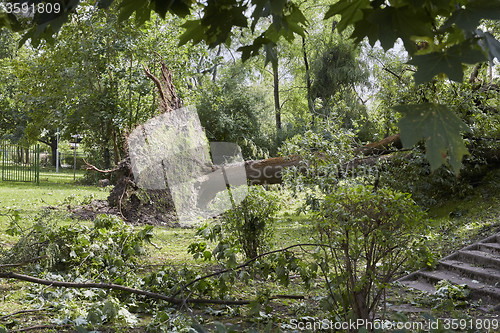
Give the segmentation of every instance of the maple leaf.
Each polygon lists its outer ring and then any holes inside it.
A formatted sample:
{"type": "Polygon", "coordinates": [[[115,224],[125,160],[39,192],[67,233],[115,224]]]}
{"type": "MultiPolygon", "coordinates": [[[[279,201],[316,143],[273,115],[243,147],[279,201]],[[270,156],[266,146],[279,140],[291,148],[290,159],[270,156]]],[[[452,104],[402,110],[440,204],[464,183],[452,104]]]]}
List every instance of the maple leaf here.
{"type": "Polygon", "coordinates": [[[451,110],[445,105],[426,103],[415,105],[400,105],[392,108],[404,115],[397,124],[401,131],[401,139],[404,147],[409,148],[413,146],[421,140],[425,138],[426,156],[433,170],[448,162],[457,175],[462,165],[461,161],[464,155],[469,154],[460,132],[462,131],[471,132],[468,126],[451,110]]]}

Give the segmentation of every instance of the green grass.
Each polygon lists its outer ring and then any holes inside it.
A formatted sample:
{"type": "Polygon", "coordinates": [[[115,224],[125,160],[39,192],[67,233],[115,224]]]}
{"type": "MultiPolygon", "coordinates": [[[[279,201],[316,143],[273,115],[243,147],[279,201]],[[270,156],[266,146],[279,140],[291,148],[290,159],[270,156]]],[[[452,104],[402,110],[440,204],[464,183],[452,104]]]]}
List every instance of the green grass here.
{"type": "MultiPolygon", "coordinates": [[[[5,230],[10,222],[13,211],[18,211],[20,215],[22,224],[29,225],[38,214],[48,207],[59,207],[63,205],[73,205],[90,202],[93,199],[105,199],[109,194],[108,190],[92,186],[84,186],[76,183],[73,179],[73,174],[71,170],[63,169],[60,173],[56,173],[51,169],[42,169],[40,175],[40,184],[38,187],[35,183],[22,182],[0,181],[0,230],[5,230]]],[[[10,243],[16,238],[6,235],[3,231],[0,234],[0,243],[5,242],[10,243]]],[[[83,176],[83,171],[78,170],[76,181],[80,180],[83,176]]]]}
{"type": "Polygon", "coordinates": [[[483,185],[475,188],[466,198],[460,199],[454,199],[452,198],[440,206],[431,208],[428,213],[430,227],[429,236],[431,240],[430,244],[437,257],[446,256],[465,246],[488,236],[500,230],[500,194],[498,190],[500,187],[500,170],[496,170],[489,173],[483,181],[483,185]]]}

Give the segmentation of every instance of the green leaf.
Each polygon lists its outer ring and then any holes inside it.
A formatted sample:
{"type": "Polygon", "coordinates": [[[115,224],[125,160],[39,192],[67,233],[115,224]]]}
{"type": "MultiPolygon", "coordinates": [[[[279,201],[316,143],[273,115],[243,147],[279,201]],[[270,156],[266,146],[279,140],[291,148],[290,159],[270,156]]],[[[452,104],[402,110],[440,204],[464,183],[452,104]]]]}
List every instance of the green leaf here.
{"type": "Polygon", "coordinates": [[[398,8],[388,7],[374,11],[369,15],[368,20],[372,25],[378,27],[378,38],[380,41],[383,48],[387,50],[393,47],[396,40],[399,38],[406,42],[411,42],[411,37],[421,37],[425,36],[432,37],[433,33],[426,13],[422,10],[416,10],[408,6],[398,8]]]}
{"type": "Polygon", "coordinates": [[[265,59],[265,65],[267,65],[270,61],[273,66],[277,66],[278,58],[276,48],[276,44],[272,43],[268,43],[264,45],[265,59]]]}
{"type": "Polygon", "coordinates": [[[195,44],[199,42],[205,38],[204,30],[200,20],[192,20],[188,21],[181,26],[187,30],[180,36],[179,41],[179,46],[183,45],[192,40],[195,44]]]}
{"type": "Polygon", "coordinates": [[[401,139],[404,147],[409,148],[417,144],[420,140],[425,139],[426,149],[426,156],[431,166],[432,170],[436,170],[438,167],[447,162],[447,157],[454,172],[458,173],[461,167],[461,160],[468,152],[460,133],[462,131],[471,132],[468,126],[451,110],[445,105],[427,103],[416,105],[401,105],[392,108],[404,115],[397,124],[401,131],[401,139]]]}
{"type": "Polygon", "coordinates": [[[120,4],[120,12],[118,17],[120,22],[129,19],[133,12],[138,11],[136,10],[141,10],[142,7],[147,6],[147,2],[138,1],[134,0],[123,0],[120,4]]]}
{"type": "MultiPolygon", "coordinates": [[[[249,45],[243,46],[237,49],[237,51],[242,52],[242,61],[247,61],[250,57],[258,55],[261,48],[266,45],[275,45],[271,40],[263,35],[262,35],[257,38],[254,41],[252,45],[249,45]]],[[[266,56],[266,66],[269,61],[267,54],[266,56]]]]}
{"type": "Polygon", "coordinates": [[[195,331],[195,332],[200,333],[206,333],[208,332],[204,327],[197,323],[195,323],[192,325],[192,329],[196,330],[195,331]]]}
{"type": "Polygon", "coordinates": [[[270,2],[269,0],[269,4],[271,11],[272,14],[281,15],[285,6],[287,2],[287,0],[271,0],[270,2]]]}
{"type": "Polygon", "coordinates": [[[489,61],[492,62],[496,57],[500,62],[500,42],[492,35],[488,32],[483,33],[483,32],[479,30],[479,36],[484,38],[480,41],[480,45],[487,50],[488,54],[489,61]]]}
{"type": "Polygon", "coordinates": [[[98,8],[102,9],[106,9],[109,8],[114,1],[115,0],[98,0],[97,3],[98,8]]]}
{"type": "Polygon", "coordinates": [[[339,1],[331,6],[325,15],[325,20],[339,13],[342,17],[340,22],[338,23],[337,28],[339,31],[343,31],[347,26],[363,19],[364,15],[362,9],[366,8],[370,8],[370,0],[346,0],[342,1],[339,1]]]}
{"type": "MultiPolygon", "coordinates": [[[[78,333],[89,333],[89,331],[83,327],[81,326],[76,326],[76,329],[78,333]]],[[[1,330],[0,332],[1,333],[1,330]]]]}
{"type": "Polygon", "coordinates": [[[257,315],[259,314],[261,309],[261,305],[259,301],[257,300],[252,300],[249,305],[250,309],[249,310],[249,314],[253,316],[253,315],[257,315]]]}
{"type": "Polygon", "coordinates": [[[463,79],[463,72],[462,63],[472,64],[485,61],[486,59],[485,55],[479,49],[474,47],[467,41],[454,46],[443,52],[434,52],[423,55],[417,55],[408,63],[419,67],[414,76],[416,85],[423,83],[428,82],[436,75],[442,73],[446,74],[450,80],[461,82],[463,79]]]}
{"type": "Polygon", "coordinates": [[[479,24],[481,19],[487,19],[498,20],[500,17],[500,1],[496,0],[472,0],[467,3],[465,8],[461,8],[455,11],[450,18],[445,24],[447,26],[454,23],[460,28],[467,31],[471,31],[477,28],[479,24]]]}

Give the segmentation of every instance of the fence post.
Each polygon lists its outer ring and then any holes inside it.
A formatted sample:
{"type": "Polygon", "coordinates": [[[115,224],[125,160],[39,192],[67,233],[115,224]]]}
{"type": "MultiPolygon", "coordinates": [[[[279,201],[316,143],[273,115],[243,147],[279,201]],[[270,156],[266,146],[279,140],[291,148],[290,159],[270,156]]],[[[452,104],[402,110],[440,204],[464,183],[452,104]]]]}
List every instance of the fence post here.
{"type": "Polygon", "coordinates": [[[36,173],[35,177],[37,186],[39,186],[40,182],[40,174],[39,176],[40,170],[40,146],[41,145],[37,144],[36,149],[36,160],[35,164],[36,168],[36,173]]]}
{"type": "Polygon", "coordinates": [[[6,151],[5,153],[6,146],[2,141],[1,145],[2,149],[1,148],[2,152],[2,182],[4,179],[5,162],[5,157],[6,151]]]}

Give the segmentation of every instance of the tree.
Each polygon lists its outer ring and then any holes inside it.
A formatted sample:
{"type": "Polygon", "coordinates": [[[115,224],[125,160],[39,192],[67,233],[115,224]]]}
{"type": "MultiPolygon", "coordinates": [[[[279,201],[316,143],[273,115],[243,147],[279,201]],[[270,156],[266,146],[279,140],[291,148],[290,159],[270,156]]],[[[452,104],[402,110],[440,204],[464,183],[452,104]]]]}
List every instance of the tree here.
{"type": "Polygon", "coordinates": [[[200,120],[209,141],[233,142],[242,147],[243,157],[250,158],[264,155],[261,148],[270,148],[270,136],[264,125],[269,119],[268,111],[271,107],[266,101],[266,96],[262,87],[252,82],[248,82],[246,78],[251,69],[243,64],[238,63],[227,66],[224,71],[221,70],[217,82],[205,85],[198,98],[196,105],[200,120]],[[259,153],[257,147],[262,151],[259,153]]]}
{"type": "Polygon", "coordinates": [[[327,116],[332,116],[342,123],[344,127],[354,129],[356,122],[367,118],[365,108],[360,102],[356,90],[357,85],[366,85],[368,81],[367,71],[363,70],[363,66],[357,58],[353,46],[345,42],[340,41],[336,44],[326,45],[325,49],[321,52],[315,60],[312,73],[314,78],[314,81],[311,87],[311,98],[316,101],[321,105],[317,111],[320,115],[327,116]]]}

